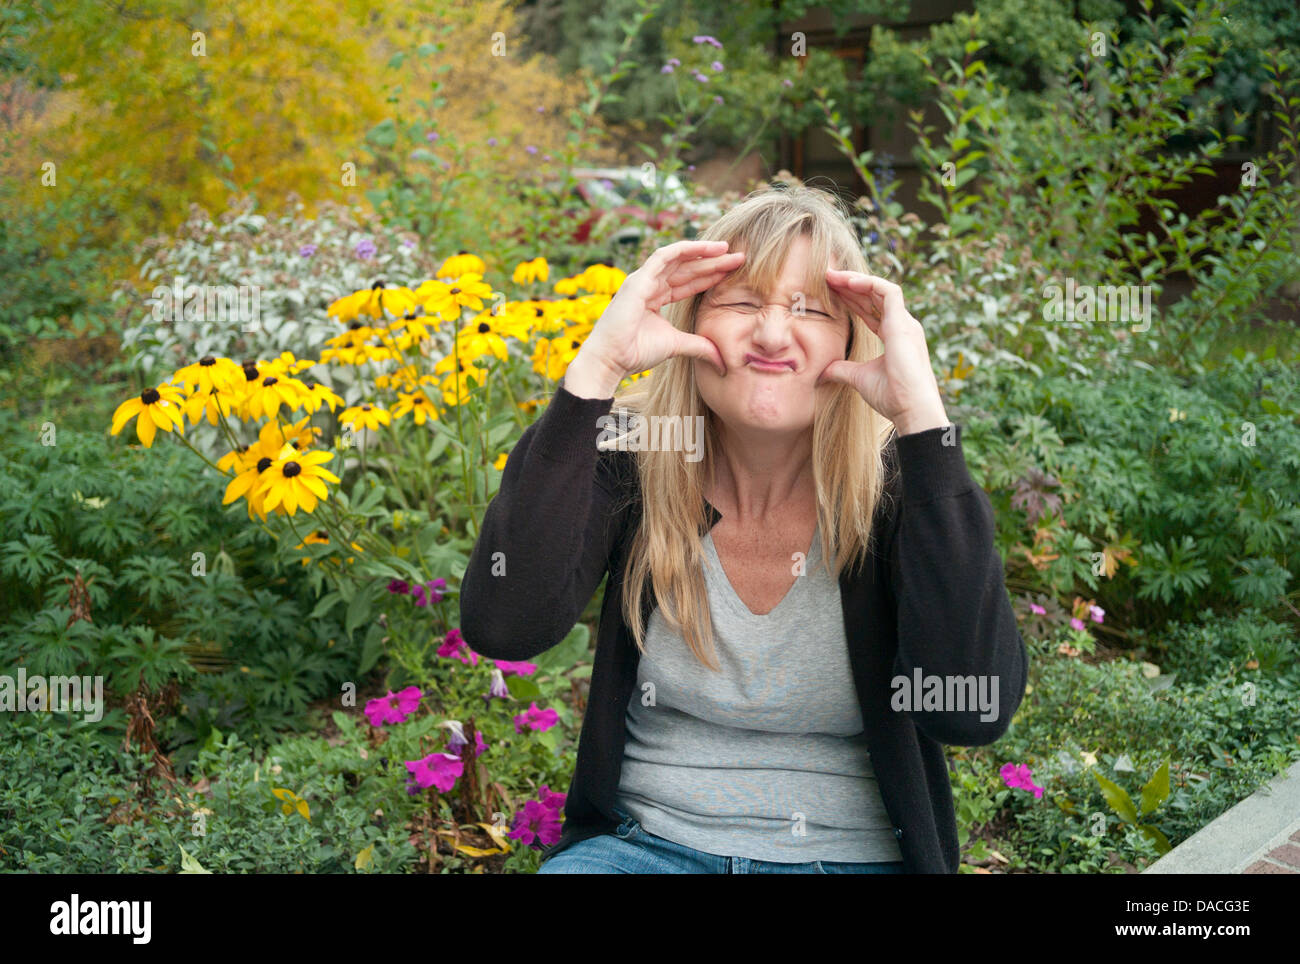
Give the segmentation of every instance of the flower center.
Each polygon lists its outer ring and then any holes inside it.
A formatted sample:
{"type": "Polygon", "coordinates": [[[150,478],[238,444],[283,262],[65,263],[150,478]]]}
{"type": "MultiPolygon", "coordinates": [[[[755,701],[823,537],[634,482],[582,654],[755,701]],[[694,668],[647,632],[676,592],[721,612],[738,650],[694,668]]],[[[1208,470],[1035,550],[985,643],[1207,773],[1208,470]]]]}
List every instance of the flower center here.
{"type": "Polygon", "coordinates": [[[269,376],[263,380],[263,385],[267,387],[274,385],[279,380],[274,376],[269,376]]]}
{"type": "Polygon", "coordinates": [[[288,461],[283,468],[283,474],[285,478],[291,478],[296,476],[301,473],[301,467],[296,461],[288,461]]]}
{"type": "Polygon", "coordinates": [[[485,333],[490,331],[491,329],[489,324],[485,322],[481,322],[476,330],[480,333],[485,333]]]}
{"type": "Polygon", "coordinates": [[[255,363],[251,362],[245,362],[243,366],[243,371],[247,381],[255,381],[258,377],[258,372],[255,363]]]}
{"type": "Polygon", "coordinates": [[[215,358],[209,355],[201,358],[199,364],[206,367],[215,365],[215,358]]]}
{"type": "Polygon", "coordinates": [[[141,400],[146,405],[152,405],[157,403],[160,399],[160,395],[156,389],[152,388],[147,388],[141,394],[141,400]]]}
{"type": "Polygon", "coordinates": [[[260,473],[264,472],[274,461],[268,457],[262,457],[257,464],[257,471],[260,473]]]}

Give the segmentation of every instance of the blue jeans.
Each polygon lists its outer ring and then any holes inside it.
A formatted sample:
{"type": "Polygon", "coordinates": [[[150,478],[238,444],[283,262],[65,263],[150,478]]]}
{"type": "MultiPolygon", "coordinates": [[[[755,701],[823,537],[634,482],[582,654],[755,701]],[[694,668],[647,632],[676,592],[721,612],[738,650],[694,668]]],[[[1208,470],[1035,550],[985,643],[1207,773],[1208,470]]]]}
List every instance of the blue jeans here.
{"type": "Polygon", "coordinates": [[[621,821],[613,831],[576,842],[543,862],[538,874],[628,873],[633,874],[722,874],[726,873],[809,874],[841,873],[852,874],[905,873],[902,861],[857,863],[817,860],[804,863],[771,862],[740,857],[716,855],[696,850],[650,833],[633,817],[620,809],[614,808],[621,821]]]}

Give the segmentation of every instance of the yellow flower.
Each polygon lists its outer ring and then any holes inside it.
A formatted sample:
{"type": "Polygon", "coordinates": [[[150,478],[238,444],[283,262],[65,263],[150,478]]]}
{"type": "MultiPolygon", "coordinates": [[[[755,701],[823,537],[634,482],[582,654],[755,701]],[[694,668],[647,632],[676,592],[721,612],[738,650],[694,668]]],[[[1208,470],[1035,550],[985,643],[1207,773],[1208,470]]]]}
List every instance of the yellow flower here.
{"type": "Polygon", "coordinates": [[[487,372],[462,359],[459,371],[455,370],[455,356],[449,356],[435,366],[435,371],[447,371],[452,373],[442,380],[440,387],[442,391],[445,404],[450,406],[457,405],[468,399],[470,391],[469,384],[471,380],[481,386],[486,378],[487,372]]]}
{"type": "Polygon", "coordinates": [[[340,479],[320,465],[334,457],[332,453],[323,451],[299,452],[291,446],[285,446],[271,466],[263,473],[258,485],[258,493],[264,496],[263,508],[268,511],[280,505],[292,516],[300,506],[306,512],[313,512],[319,500],[326,500],[329,495],[323,480],[339,483],[340,479]]]}
{"type": "Polygon", "coordinates": [[[262,370],[264,374],[282,377],[295,375],[304,370],[313,366],[315,362],[308,359],[298,360],[289,351],[284,351],[276,359],[263,363],[262,370]]]}
{"type": "Polygon", "coordinates": [[[157,428],[170,432],[174,424],[179,435],[183,434],[184,426],[181,389],[164,383],[154,388],[147,388],[136,398],[129,399],[121,404],[113,414],[111,434],[118,435],[130,419],[137,416],[136,429],[139,440],[146,447],[151,447],[157,428]]]}
{"type": "Polygon", "coordinates": [[[494,462],[494,468],[500,471],[504,470],[508,457],[507,453],[502,452],[494,462]]]}
{"type": "Polygon", "coordinates": [[[250,520],[255,512],[265,521],[267,516],[263,503],[263,496],[254,483],[258,483],[260,475],[268,469],[274,461],[271,457],[262,455],[254,461],[241,461],[241,469],[234,479],[227,485],[223,498],[223,505],[228,504],[243,496],[247,499],[250,520]]]}
{"type": "Polygon", "coordinates": [[[195,394],[207,394],[217,390],[227,389],[239,386],[244,379],[239,365],[227,358],[207,355],[195,363],[178,370],[173,377],[172,382],[182,385],[195,394]]]}
{"type": "Polygon", "coordinates": [[[307,801],[301,798],[289,789],[277,788],[272,791],[275,797],[283,801],[281,805],[284,815],[291,815],[296,811],[310,823],[310,813],[307,801]]]}
{"type": "Polygon", "coordinates": [[[399,403],[393,408],[392,415],[396,418],[411,412],[417,425],[423,425],[427,419],[438,419],[438,414],[435,405],[425,392],[421,390],[408,393],[399,391],[399,403]]]}
{"type": "Polygon", "coordinates": [[[609,265],[592,265],[578,276],[578,284],[597,295],[612,295],[618,290],[628,275],[609,265]]]}
{"type": "Polygon", "coordinates": [[[391,421],[390,413],[381,407],[367,403],[347,408],[340,416],[340,424],[359,430],[363,428],[378,430],[380,425],[389,425],[391,421]]]}
{"type": "Polygon", "coordinates": [[[339,406],[344,404],[344,400],[330,388],[318,382],[312,380],[304,383],[307,392],[302,396],[303,408],[310,413],[314,413],[323,405],[327,405],[332,413],[339,406]]]}
{"type": "Polygon", "coordinates": [[[496,327],[497,319],[487,314],[480,314],[457,333],[457,350],[464,360],[473,360],[486,354],[491,353],[504,362],[508,356],[506,345],[496,327]]]}
{"type": "Polygon", "coordinates": [[[583,341],[567,333],[552,339],[538,339],[532,358],[534,370],[550,380],[558,380],[578,353],[583,341]]]}
{"type": "Polygon", "coordinates": [[[1176,408],[1171,408],[1169,420],[1171,423],[1187,419],[1187,413],[1176,408]]]}
{"type": "Polygon", "coordinates": [[[526,284],[538,281],[547,282],[549,275],[549,267],[544,257],[537,257],[529,261],[522,262],[514,269],[512,280],[517,284],[526,284]]]}
{"type": "Polygon", "coordinates": [[[461,249],[456,255],[449,257],[439,269],[435,276],[437,278],[455,278],[468,273],[476,273],[481,276],[486,273],[486,265],[480,258],[461,249]]]}
{"type": "Polygon", "coordinates": [[[296,378],[267,375],[252,387],[246,400],[245,411],[247,415],[253,418],[269,417],[274,419],[282,403],[291,411],[302,407],[307,393],[306,387],[296,378]]]}
{"type": "MultiPolygon", "coordinates": [[[[184,410],[192,425],[197,424],[205,416],[210,424],[216,426],[219,422],[219,416],[229,417],[238,407],[235,402],[237,389],[230,388],[222,390],[214,388],[207,392],[197,391],[183,403],[184,410]]],[[[243,382],[243,374],[237,370],[240,381],[243,382]]]]}
{"type": "Polygon", "coordinates": [[[372,288],[346,295],[332,302],[327,309],[327,315],[337,317],[340,322],[345,324],[362,315],[377,319],[383,315],[378,293],[382,290],[382,283],[377,282],[372,288]]]}
{"type": "Polygon", "coordinates": [[[424,305],[426,311],[450,320],[459,318],[464,307],[469,307],[480,312],[483,308],[482,299],[491,299],[493,294],[491,287],[482,281],[480,274],[468,273],[440,292],[432,291],[425,300],[424,305]]]}

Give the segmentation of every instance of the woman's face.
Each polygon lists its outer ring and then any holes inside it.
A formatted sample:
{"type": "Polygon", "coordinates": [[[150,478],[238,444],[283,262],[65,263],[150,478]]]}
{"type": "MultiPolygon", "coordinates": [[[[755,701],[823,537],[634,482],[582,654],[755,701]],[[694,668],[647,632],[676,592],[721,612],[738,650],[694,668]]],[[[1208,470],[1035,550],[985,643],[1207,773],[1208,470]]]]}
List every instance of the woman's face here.
{"type": "Polygon", "coordinates": [[[817,377],[831,361],[845,357],[851,323],[844,311],[801,292],[808,269],[809,238],[801,235],[792,245],[776,289],[763,299],[758,293],[726,279],[705,293],[698,311],[696,333],[715,342],[727,367],[727,376],[720,376],[708,363],[695,362],[696,381],[705,403],[729,426],[797,433],[812,427],[817,377]],[[802,314],[795,313],[802,303],[802,314]]]}

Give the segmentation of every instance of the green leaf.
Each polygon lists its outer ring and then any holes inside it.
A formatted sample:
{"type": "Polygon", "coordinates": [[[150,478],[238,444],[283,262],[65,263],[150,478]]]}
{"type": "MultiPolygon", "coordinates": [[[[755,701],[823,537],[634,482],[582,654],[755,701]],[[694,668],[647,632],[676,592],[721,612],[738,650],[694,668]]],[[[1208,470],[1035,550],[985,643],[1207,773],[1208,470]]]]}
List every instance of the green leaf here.
{"type": "Polygon", "coordinates": [[[195,857],[191,856],[183,847],[179,847],[181,855],[181,867],[180,874],[211,874],[211,872],[202,867],[195,857]]]}
{"type": "Polygon", "coordinates": [[[350,635],[356,627],[362,624],[371,615],[371,598],[368,591],[363,590],[356,593],[349,604],[345,621],[345,631],[350,635]]]}
{"type": "Polygon", "coordinates": [[[1110,807],[1124,821],[1135,824],[1137,819],[1137,813],[1131,798],[1125,790],[1093,770],[1094,775],[1101,787],[1102,793],[1110,807]]]}
{"type": "Polygon", "coordinates": [[[332,591],[325,594],[319,601],[309,616],[307,621],[312,621],[324,617],[342,598],[341,594],[337,591],[332,591]]]}
{"type": "Polygon", "coordinates": [[[365,674],[377,663],[384,650],[382,628],[376,623],[371,626],[367,633],[358,668],[358,674],[365,674]]]}
{"type": "Polygon", "coordinates": [[[538,685],[529,678],[517,675],[512,675],[505,678],[507,687],[514,699],[526,703],[534,701],[541,698],[542,694],[538,685]]]}
{"type": "Polygon", "coordinates": [[[1154,811],[1168,796],[1170,792],[1169,771],[1169,764],[1166,760],[1142,789],[1140,804],[1140,813],[1144,815],[1154,811]]]}

